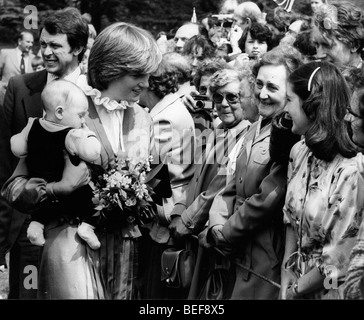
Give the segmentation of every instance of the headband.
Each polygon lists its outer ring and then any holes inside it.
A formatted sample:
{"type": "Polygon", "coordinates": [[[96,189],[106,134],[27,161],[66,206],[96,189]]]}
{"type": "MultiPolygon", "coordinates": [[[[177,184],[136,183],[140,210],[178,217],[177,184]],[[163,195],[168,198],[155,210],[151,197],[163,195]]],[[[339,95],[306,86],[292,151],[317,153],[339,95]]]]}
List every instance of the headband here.
{"type": "Polygon", "coordinates": [[[308,90],[310,93],[311,89],[311,84],[314,76],[320,68],[321,67],[317,67],[312,73],[309,79],[308,84],[308,90]]]}

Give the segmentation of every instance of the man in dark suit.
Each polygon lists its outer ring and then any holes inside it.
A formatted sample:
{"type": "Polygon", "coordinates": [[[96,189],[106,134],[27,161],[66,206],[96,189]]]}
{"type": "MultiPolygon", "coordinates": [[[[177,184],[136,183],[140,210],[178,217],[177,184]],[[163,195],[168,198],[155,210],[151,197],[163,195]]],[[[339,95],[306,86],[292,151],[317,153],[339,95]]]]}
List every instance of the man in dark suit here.
{"type": "MultiPolygon", "coordinates": [[[[46,84],[56,79],[61,78],[71,81],[81,86],[86,84],[86,78],[81,73],[79,65],[87,45],[88,33],[88,26],[86,21],[82,19],[80,12],[74,8],[67,8],[56,12],[44,21],[44,26],[41,30],[40,37],[41,52],[45,65],[46,70],[10,78],[4,101],[4,106],[0,111],[0,188],[11,175],[19,161],[11,154],[10,145],[10,136],[20,132],[26,125],[29,117],[42,117],[43,113],[41,101],[41,93],[46,84]]],[[[6,266],[5,255],[10,249],[9,276],[9,299],[35,299],[37,294],[36,290],[37,284],[30,281],[31,271],[38,266],[40,248],[31,244],[26,235],[31,216],[11,208],[4,199],[0,197],[0,266],[6,266]]]]}

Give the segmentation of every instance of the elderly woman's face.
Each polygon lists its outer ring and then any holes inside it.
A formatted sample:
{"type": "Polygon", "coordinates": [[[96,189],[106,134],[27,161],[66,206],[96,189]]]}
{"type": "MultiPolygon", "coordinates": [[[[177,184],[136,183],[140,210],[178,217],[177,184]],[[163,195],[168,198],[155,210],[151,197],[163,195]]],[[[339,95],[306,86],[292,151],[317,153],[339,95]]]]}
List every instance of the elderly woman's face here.
{"type": "Polygon", "coordinates": [[[350,49],[346,44],[334,37],[327,39],[322,34],[318,27],[314,26],[312,32],[312,39],[317,51],[316,58],[318,59],[327,61],[339,66],[342,65],[351,65],[351,61],[353,60],[353,54],[350,49]]]}
{"type": "Polygon", "coordinates": [[[112,99],[119,101],[122,100],[131,103],[137,102],[140,98],[140,96],[144,89],[148,88],[149,84],[148,82],[149,78],[149,75],[126,75],[121,78],[113,82],[109,85],[108,92],[109,90],[108,96],[112,99]]]}
{"type": "Polygon", "coordinates": [[[223,126],[227,128],[233,127],[243,120],[244,116],[244,112],[241,106],[240,99],[239,88],[240,90],[240,84],[237,80],[236,82],[231,82],[220,88],[213,94],[213,98],[218,116],[222,122],[223,126]],[[219,97],[223,96],[221,103],[217,103],[214,99],[215,95],[219,97]],[[237,97],[236,101],[229,98],[231,97],[237,97]]]}
{"type": "Polygon", "coordinates": [[[353,135],[352,138],[355,144],[359,146],[362,149],[364,149],[364,141],[363,120],[360,114],[359,97],[364,94],[364,89],[360,89],[355,91],[354,92],[351,99],[350,107],[346,116],[346,120],[350,122],[352,130],[353,135]]]}
{"type": "Polygon", "coordinates": [[[260,67],[256,78],[255,87],[255,91],[254,93],[258,103],[258,107],[259,113],[263,118],[272,118],[284,108],[286,101],[287,72],[285,67],[282,65],[277,66],[273,65],[266,65],[260,67]]]}

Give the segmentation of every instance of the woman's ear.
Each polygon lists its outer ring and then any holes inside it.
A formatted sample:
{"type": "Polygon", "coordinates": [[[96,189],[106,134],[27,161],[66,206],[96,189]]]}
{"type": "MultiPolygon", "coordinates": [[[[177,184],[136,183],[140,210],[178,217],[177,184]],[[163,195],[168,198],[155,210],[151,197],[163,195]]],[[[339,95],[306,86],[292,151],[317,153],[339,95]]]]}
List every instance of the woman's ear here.
{"type": "Polygon", "coordinates": [[[250,18],[248,17],[245,19],[247,20],[247,24],[249,29],[251,28],[252,22],[250,18]]]}
{"type": "Polygon", "coordinates": [[[55,116],[58,120],[62,120],[63,119],[63,115],[64,109],[62,106],[57,106],[55,109],[55,116]]]}

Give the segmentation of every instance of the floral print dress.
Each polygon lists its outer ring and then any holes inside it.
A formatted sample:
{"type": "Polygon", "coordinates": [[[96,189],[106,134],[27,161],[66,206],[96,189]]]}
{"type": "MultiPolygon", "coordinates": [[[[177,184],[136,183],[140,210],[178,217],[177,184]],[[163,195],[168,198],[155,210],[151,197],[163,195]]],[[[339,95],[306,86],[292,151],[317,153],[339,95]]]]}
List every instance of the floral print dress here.
{"type": "Polygon", "coordinates": [[[350,253],[355,243],[361,220],[361,213],[358,209],[364,205],[358,203],[358,182],[359,172],[356,157],[349,159],[338,155],[330,162],[317,159],[306,145],[304,139],[295,144],[291,151],[288,172],[288,183],[284,209],[284,223],[292,226],[297,234],[298,242],[298,251],[291,255],[295,263],[291,264],[293,269],[299,276],[307,273],[316,266],[324,277],[324,289],[305,297],[310,299],[342,298],[343,285],[349,262],[350,253]]]}

